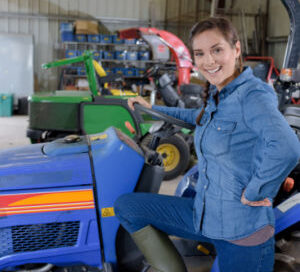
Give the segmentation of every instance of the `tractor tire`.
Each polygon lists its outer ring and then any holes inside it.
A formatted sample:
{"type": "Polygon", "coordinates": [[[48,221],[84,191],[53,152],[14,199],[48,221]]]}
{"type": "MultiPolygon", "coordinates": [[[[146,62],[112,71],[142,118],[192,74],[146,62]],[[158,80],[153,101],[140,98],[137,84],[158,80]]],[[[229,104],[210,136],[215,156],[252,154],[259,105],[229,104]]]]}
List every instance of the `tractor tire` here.
{"type": "MultiPolygon", "coordinates": [[[[190,150],[189,146],[181,135],[176,134],[168,138],[162,138],[160,141],[156,151],[162,155],[164,167],[165,174],[164,176],[164,180],[170,180],[175,178],[186,170],[190,162],[190,150]]],[[[152,137],[149,133],[142,141],[142,144],[147,145],[151,142],[152,137]]]]}

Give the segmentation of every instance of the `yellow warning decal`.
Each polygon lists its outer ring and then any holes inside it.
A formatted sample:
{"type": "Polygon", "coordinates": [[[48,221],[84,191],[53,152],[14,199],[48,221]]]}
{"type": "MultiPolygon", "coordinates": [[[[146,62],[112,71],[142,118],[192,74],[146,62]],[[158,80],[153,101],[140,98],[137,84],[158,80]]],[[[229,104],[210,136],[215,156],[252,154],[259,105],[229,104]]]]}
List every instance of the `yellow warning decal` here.
{"type": "Polygon", "coordinates": [[[107,208],[103,208],[101,209],[101,213],[102,217],[108,217],[115,216],[114,210],[113,207],[109,207],[107,208]]]}
{"type": "Polygon", "coordinates": [[[91,141],[102,140],[107,138],[109,136],[106,134],[100,134],[102,135],[91,136],[90,140],[91,138],[91,141]]]}

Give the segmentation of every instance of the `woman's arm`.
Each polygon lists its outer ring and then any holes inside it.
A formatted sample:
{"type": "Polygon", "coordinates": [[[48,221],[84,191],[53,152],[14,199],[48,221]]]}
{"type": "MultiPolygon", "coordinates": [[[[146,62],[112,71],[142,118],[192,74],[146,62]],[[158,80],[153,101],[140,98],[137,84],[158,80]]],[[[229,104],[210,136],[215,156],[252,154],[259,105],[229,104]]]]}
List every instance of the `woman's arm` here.
{"type": "Polygon", "coordinates": [[[154,105],[152,106],[140,96],[136,96],[138,97],[133,97],[128,99],[128,105],[133,111],[134,109],[134,103],[138,103],[147,108],[151,108],[171,116],[175,118],[179,119],[191,124],[195,124],[196,118],[199,113],[201,109],[187,109],[174,107],[158,106],[154,105]]]}
{"type": "Polygon", "coordinates": [[[275,92],[271,89],[253,90],[249,91],[242,101],[244,119],[247,126],[263,139],[265,146],[261,149],[262,159],[259,168],[255,169],[251,179],[244,192],[244,197],[250,201],[259,201],[268,198],[274,198],[279,190],[281,184],[288,175],[297,164],[300,158],[300,144],[296,135],[277,108],[277,101],[275,92]]]}
{"type": "Polygon", "coordinates": [[[196,118],[200,111],[200,109],[189,109],[173,107],[159,106],[153,105],[152,108],[153,109],[161,112],[171,116],[175,118],[179,119],[191,124],[195,125],[196,123],[196,118]]]}

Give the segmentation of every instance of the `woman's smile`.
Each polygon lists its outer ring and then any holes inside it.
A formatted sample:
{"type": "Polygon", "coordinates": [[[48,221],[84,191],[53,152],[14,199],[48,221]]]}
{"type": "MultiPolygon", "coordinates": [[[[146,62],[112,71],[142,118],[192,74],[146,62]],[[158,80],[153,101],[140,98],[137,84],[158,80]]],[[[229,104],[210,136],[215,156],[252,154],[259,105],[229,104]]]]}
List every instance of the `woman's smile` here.
{"type": "Polygon", "coordinates": [[[206,69],[206,71],[210,74],[215,74],[219,71],[220,71],[222,67],[220,66],[214,69],[210,69],[212,68],[209,69],[206,69]]]}

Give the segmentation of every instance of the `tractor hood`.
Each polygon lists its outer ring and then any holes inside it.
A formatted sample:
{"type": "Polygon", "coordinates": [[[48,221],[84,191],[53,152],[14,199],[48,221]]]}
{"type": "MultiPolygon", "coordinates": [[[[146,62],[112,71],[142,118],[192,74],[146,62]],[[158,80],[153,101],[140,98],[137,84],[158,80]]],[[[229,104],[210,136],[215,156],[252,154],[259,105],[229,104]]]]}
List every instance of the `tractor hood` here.
{"type": "Polygon", "coordinates": [[[72,186],[84,185],[92,183],[90,164],[87,145],[84,139],[77,143],[65,143],[62,138],[51,143],[30,145],[25,147],[9,149],[0,152],[0,190],[33,189],[72,186]]]}
{"type": "MultiPolygon", "coordinates": [[[[0,153],[0,192],[11,190],[70,187],[92,184],[92,179],[89,152],[86,136],[82,136],[70,135],[52,142],[43,144],[35,144],[24,147],[5,150],[0,153]]],[[[144,164],[144,156],[143,152],[137,144],[130,138],[120,131],[111,127],[104,132],[99,134],[89,135],[89,139],[91,146],[91,152],[97,179],[106,178],[108,183],[113,180],[113,176],[116,175],[116,180],[122,178],[136,183],[136,181],[144,164]]]]}

